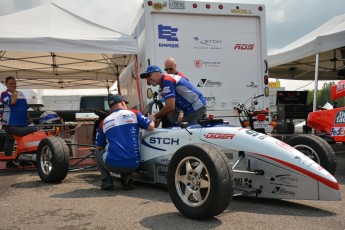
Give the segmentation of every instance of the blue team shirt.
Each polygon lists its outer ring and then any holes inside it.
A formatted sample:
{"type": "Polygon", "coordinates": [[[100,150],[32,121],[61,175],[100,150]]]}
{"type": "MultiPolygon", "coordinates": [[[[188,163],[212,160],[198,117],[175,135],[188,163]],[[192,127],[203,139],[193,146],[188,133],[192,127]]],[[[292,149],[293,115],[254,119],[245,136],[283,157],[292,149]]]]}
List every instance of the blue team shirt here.
{"type": "Polygon", "coordinates": [[[206,105],[206,101],[201,92],[194,86],[184,77],[177,75],[163,75],[161,84],[161,88],[163,92],[165,100],[171,98],[175,98],[175,105],[178,109],[183,111],[185,115],[187,115],[197,110],[206,105]]]}
{"type": "Polygon", "coordinates": [[[98,129],[96,137],[96,146],[105,147],[105,152],[103,155],[103,159],[106,164],[116,167],[139,167],[141,158],[140,152],[139,138],[139,128],[147,129],[152,121],[152,120],[142,115],[139,111],[132,110],[117,109],[102,121],[98,129]]]}
{"type": "Polygon", "coordinates": [[[28,105],[25,97],[23,93],[19,91],[18,92],[16,104],[12,105],[11,104],[12,93],[8,90],[1,93],[1,101],[3,105],[4,109],[3,108],[2,123],[4,125],[25,126],[29,125],[28,124],[28,105]]]}

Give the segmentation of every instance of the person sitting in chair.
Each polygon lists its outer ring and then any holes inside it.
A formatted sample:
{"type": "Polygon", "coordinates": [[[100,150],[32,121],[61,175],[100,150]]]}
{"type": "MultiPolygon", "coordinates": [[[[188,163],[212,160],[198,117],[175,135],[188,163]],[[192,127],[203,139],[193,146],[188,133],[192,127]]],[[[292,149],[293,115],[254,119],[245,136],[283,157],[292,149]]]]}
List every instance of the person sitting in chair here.
{"type": "MultiPolygon", "coordinates": [[[[29,117],[28,110],[29,106],[28,105],[25,97],[23,93],[16,90],[17,86],[16,80],[13,76],[6,77],[5,83],[7,90],[1,93],[1,101],[4,107],[3,111],[2,124],[3,128],[6,133],[6,139],[4,149],[5,156],[12,156],[15,139],[12,136],[11,129],[17,129],[17,127],[25,127],[33,123],[31,118],[29,117]]],[[[13,161],[8,161],[6,165],[7,168],[19,168],[13,161]]]]}

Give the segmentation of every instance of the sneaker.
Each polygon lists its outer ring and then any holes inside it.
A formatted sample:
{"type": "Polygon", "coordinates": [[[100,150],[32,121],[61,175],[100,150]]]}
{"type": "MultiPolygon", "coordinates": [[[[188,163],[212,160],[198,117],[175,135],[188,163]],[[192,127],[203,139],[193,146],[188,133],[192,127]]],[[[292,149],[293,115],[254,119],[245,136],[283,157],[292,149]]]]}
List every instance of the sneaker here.
{"type": "Polygon", "coordinates": [[[102,180],[102,183],[100,188],[102,189],[100,190],[110,190],[114,188],[114,186],[112,178],[106,178],[102,180]]]}
{"type": "Polygon", "coordinates": [[[126,190],[133,190],[134,188],[133,178],[131,176],[127,176],[122,179],[121,180],[121,184],[123,189],[126,190]]]}
{"type": "Polygon", "coordinates": [[[17,166],[13,161],[8,161],[6,164],[6,168],[19,168],[18,164],[17,166]]]}

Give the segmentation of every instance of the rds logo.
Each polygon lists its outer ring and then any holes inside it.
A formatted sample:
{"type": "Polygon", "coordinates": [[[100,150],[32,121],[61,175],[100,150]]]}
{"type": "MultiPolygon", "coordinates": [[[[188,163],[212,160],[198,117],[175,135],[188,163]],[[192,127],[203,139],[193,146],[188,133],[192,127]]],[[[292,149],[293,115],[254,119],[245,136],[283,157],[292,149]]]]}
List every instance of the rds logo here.
{"type": "Polygon", "coordinates": [[[235,44],[234,50],[253,50],[254,48],[254,44],[235,44]]]}

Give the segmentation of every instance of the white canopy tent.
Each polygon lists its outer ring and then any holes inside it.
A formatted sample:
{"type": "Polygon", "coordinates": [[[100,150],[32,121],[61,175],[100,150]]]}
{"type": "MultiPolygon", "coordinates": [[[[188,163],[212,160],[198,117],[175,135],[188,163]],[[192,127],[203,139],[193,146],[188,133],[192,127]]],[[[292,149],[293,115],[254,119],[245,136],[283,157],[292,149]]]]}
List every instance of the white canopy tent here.
{"type": "Polygon", "coordinates": [[[313,110],[316,111],[316,98],[318,86],[318,80],[337,80],[345,78],[345,14],[333,18],[321,26],[310,33],[281,49],[274,53],[268,55],[269,74],[270,78],[301,80],[315,80],[315,84],[313,110]]]}
{"type": "Polygon", "coordinates": [[[318,73],[319,80],[334,80],[345,77],[344,73],[345,67],[345,14],[333,18],[318,28],[292,43],[273,53],[268,53],[268,62],[270,78],[303,80],[311,80],[315,78],[315,68],[318,64],[318,73]],[[319,54],[319,61],[316,63],[316,55],[319,54]]]}
{"type": "Polygon", "coordinates": [[[6,77],[10,75],[17,78],[18,88],[50,89],[105,88],[110,88],[115,82],[120,73],[139,51],[137,39],[129,35],[115,31],[89,21],[66,10],[53,3],[49,3],[32,9],[0,17],[0,77],[2,84],[6,77]]]}

